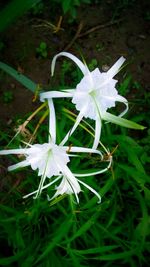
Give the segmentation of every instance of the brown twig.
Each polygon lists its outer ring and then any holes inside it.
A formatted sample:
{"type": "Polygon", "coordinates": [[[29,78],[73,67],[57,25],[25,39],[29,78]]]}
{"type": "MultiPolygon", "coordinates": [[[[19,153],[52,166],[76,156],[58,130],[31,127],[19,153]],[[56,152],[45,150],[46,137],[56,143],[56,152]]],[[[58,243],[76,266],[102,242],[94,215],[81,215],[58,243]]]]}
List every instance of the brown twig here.
{"type": "Polygon", "coordinates": [[[104,24],[101,24],[91,28],[91,29],[88,30],[83,33],[81,33],[81,32],[83,28],[83,22],[79,22],[81,23],[79,25],[77,31],[75,35],[68,45],[63,49],[66,50],[70,49],[70,48],[76,40],[76,39],[81,38],[99,29],[106,28],[104,27],[109,27],[122,21],[124,19],[119,19],[117,20],[111,21],[104,24]]]}
{"type": "Polygon", "coordinates": [[[109,27],[122,21],[123,21],[123,19],[119,19],[117,20],[111,21],[104,24],[96,25],[98,26],[93,27],[90,29],[86,31],[85,32],[78,35],[78,38],[85,36],[99,29],[100,29],[104,28],[109,27]]]}
{"type": "Polygon", "coordinates": [[[78,38],[79,38],[81,30],[82,30],[83,26],[83,22],[80,22],[79,26],[78,27],[77,31],[75,35],[68,45],[63,49],[65,50],[69,50],[70,48],[76,40],[78,38]]]}

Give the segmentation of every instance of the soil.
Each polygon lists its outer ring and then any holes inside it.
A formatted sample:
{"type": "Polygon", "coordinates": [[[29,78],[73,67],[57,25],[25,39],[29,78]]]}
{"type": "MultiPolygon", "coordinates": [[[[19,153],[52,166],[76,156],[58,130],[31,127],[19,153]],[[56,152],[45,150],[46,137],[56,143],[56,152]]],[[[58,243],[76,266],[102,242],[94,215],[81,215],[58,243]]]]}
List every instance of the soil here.
{"type": "MultiPolygon", "coordinates": [[[[61,14],[50,12],[50,7],[46,8],[42,15],[35,16],[30,12],[20,19],[7,30],[3,35],[3,39],[4,47],[1,52],[0,56],[0,60],[8,64],[32,79],[35,82],[48,88],[50,80],[50,66],[53,56],[59,52],[65,50],[74,54],[79,57],[82,54],[88,63],[93,59],[97,59],[100,69],[109,68],[122,55],[127,59],[128,67],[128,73],[131,73],[133,80],[140,84],[142,89],[138,94],[138,98],[142,98],[145,93],[149,91],[150,56],[149,52],[150,46],[150,41],[149,37],[150,29],[150,14],[148,11],[149,6],[148,1],[130,1],[131,5],[126,1],[94,1],[98,4],[82,5],[78,10],[78,14],[76,19],[73,23],[68,23],[68,16],[64,16],[61,25],[62,28],[55,34],[52,26],[42,26],[38,27],[40,18],[50,23],[56,25],[61,14]],[[48,49],[48,54],[46,58],[41,58],[37,56],[36,49],[42,42],[46,42],[48,49]],[[125,4],[119,6],[121,2],[125,4]],[[88,29],[92,32],[87,33],[88,29]]],[[[1,72],[0,75],[0,122],[2,127],[7,130],[8,127],[14,126],[15,120],[23,117],[25,114],[34,110],[39,103],[33,101],[33,94],[7,75],[1,72]],[[7,90],[12,92],[13,97],[11,101],[4,101],[4,95],[7,90]]],[[[129,97],[128,99],[137,97],[136,88],[130,88],[129,97]]],[[[62,59],[56,64],[61,67],[62,59]]],[[[57,71],[60,69],[57,66],[57,71]]]]}

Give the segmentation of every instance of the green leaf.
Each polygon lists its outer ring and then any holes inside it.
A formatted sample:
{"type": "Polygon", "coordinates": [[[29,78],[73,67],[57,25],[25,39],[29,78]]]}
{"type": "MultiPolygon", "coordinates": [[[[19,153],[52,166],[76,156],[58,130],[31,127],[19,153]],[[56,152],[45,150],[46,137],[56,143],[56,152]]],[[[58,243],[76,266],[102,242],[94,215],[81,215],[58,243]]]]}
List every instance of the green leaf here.
{"type": "Polygon", "coordinates": [[[0,62],[0,69],[4,71],[8,74],[14,78],[23,85],[30,90],[30,91],[35,92],[38,86],[38,85],[28,78],[11,67],[6,64],[2,62],[0,62]]]}
{"type": "Polygon", "coordinates": [[[129,85],[131,81],[132,78],[130,74],[129,76],[126,77],[124,81],[123,81],[119,87],[119,93],[122,95],[126,95],[129,89],[129,85]]]}
{"type": "Polygon", "coordinates": [[[87,249],[83,250],[78,250],[74,249],[73,252],[79,255],[94,254],[98,253],[102,253],[110,251],[119,247],[118,245],[109,245],[107,246],[102,246],[94,248],[87,249]]]}
{"type": "Polygon", "coordinates": [[[117,253],[103,255],[95,258],[96,259],[98,260],[99,258],[99,260],[110,261],[122,259],[127,260],[127,258],[133,256],[131,255],[136,255],[137,252],[135,250],[132,250],[128,251],[117,253]]]}
{"type": "Polygon", "coordinates": [[[43,252],[38,258],[36,263],[40,261],[44,258],[59,244],[63,237],[66,237],[68,232],[69,232],[71,226],[73,222],[72,216],[71,215],[69,219],[69,215],[66,220],[61,223],[59,227],[58,226],[58,230],[57,228],[54,234],[53,232],[53,239],[49,241],[47,245],[44,249],[43,252]]]}
{"type": "Polygon", "coordinates": [[[72,8],[72,5],[71,0],[65,0],[62,2],[62,6],[64,14],[70,9],[72,8]]]}
{"type": "Polygon", "coordinates": [[[0,13],[0,32],[4,31],[9,25],[13,24],[14,21],[21,16],[34,5],[41,1],[39,0],[27,0],[23,1],[17,0],[11,0],[13,1],[9,1],[9,2],[6,6],[0,13]]]}
{"type": "Polygon", "coordinates": [[[40,44],[40,48],[43,50],[45,50],[47,48],[47,44],[45,42],[41,42],[40,44]]]}
{"type": "Polygon", "coordinates": [[[121,126],[133,129],[142,130],[146,128],[146,127],[143,126],[132,121],[122,118],[118,116],[116,116],[107,112],[105,112],[102,117],[105,120],[109,122],[111,122],[121,126]]]}
{"type": "Polygon", "coordinates": [[[149,182],[149,176],[145,173],[136,170],[135,167],[133,167],[123,164],[118,163],[118,167],[124,170],[125,172],[126,173],[134,179],[141,187],[143,189],[146,182],[150,183],[149,182]]]}
{"type": "Polygon", "coordinates": [[[85,233],[92,228],[92,227],[95,223],[95,222],[100,215],[101,206],[99,206],[96,211],[94,215],[89,218],[90,219],[86,221],[75,233],[76,234],[71,235],[73,236],[71,237],[66,241],[64,242],[65,244],[69,242],[71,242],[77,238],[80,238],[82,235],[83,234],[85,233]]]}

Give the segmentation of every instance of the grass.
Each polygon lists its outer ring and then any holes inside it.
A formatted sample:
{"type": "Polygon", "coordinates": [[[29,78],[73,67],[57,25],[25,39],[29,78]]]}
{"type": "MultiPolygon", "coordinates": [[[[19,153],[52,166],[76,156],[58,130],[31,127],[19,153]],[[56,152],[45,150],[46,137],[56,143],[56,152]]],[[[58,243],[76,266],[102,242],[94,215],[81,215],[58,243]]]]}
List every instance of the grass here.
{"type": "MultiPolygon", "coordinates": [[[[80,194],[80,205],[76,204],[72,196],[64,195],[51,202],[47,202],[47,194],[53,194],[54,187],[48,188],[48,190],[43,192],[40,198],[35,200],[32,198],[22,199],[22,196],[37,188],[39,181],[39,177],[29,168],[8,174],[5,168],[6,163],[2,162],[1,167],[2,171],[1,186],[2,187],[0,209],[1,247],[0,252],[1,256],[0,261],[0,266],[37,267],[53,267],[72,266],[76,267],[95,266],[111,267],[112,266],[129,266],[133,267],[142,266],[149,266],[150,254],[150,219],[148,211],[150,204],[150,188],[147,163],[150,162],[148,137],[146,136],[147,128],[143,134],[142,138],[138,138],[138,132],[130,131],[115,125],[107,124],[103,125],[102,139],[103,143],[108,145],[113,155],[113,166],[109,171],[99,176],[84,178],[87,183],[100,193],[102,200],[102,204],[97,204],[97,199],[85,187],[80,194]]],[[[56,100],[55,102],[58,115],[57,125],[58,135],[58,144],[62,137],[72,124],[71,120],[65,115],[63,121],[59,113],[63,111],[63,100],[56,100]]],[[[85,130],[80,126],[78,130],[70,139],[70,143],[75,143],[78,145],[91,142],[91,136],[86,134],[85,130]]],[[[82,169],[101,168],[102,164],[97,157],[92,158],[90,157],[82,161],[82,169]]],[[[46,142],[47,124],[43,123],[38,130],[37,142],[46,142]]],[[[3,147],[9,143],[12,132],[8,133],[3,133],[1,129],[0,136],[0,141],[3,147]]],[[[36,125],[39,120],[44,114],[45,110],[41,110],[37,116],[35,121],[31,121],[28,125],[28,129],[33,132],[36,125]]],[[[147,113],[143,111],[142,122],[141,118],[136,120],[149,127],[147,120],[147,113]]],[[[129,77],[128,80],[121,85],[121,90],[125,94],[130,81],[129,77]]],[[[18,135],[17,140],[13,140],[11,146],[15,147],[15,145],[22,136],[18,135]]],[[[15,160],[13,156],[8,158],[8,165],[15,160]]],[[[29,81],[23,75],[23,81],[29,85],[29,81]]],[[[73,163],[73,168],[78,172],[78,166],[73,163]]],[[[67,102],[65,108],[70,109],[70,103],[67,102]]],[[[37,86],[32,83],[32,88],[37,86]]],[[[138,102],[134,107],[138,107],[138,102]]]]}

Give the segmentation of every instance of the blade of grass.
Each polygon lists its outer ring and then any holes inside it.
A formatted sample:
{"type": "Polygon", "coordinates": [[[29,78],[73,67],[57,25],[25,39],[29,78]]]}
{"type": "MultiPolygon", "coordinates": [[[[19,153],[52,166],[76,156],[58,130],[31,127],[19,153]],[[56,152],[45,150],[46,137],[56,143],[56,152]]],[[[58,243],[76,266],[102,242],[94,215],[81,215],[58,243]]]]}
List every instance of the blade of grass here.
{"type": "Polygon", "coordinates": [[[38,258],[36,262],[36,264],[39,262],[49,254],[52,250],[55,247],[59,244],[63,237],[65,237],[70,229],[71,226],[73,222],[73,218],[71,215],[70,219],[68,216],[67,218],[53,234],[53,237],[51,241],[49,241],[49,242],[45,248],[44,248],[43,252],[38,258]]]}
{"type": "Polygon", "coordinates": [[[78,250],[74,249],[73,252],[78,255],[84,255],[91,254],[102,253],[111,251],[119,247],[119,245],[107,245],[109,246],[104,246],[93,248],[82,250],[78,250]]]}
{"type": "Polygon", "coordinates": [[[0,69],[4,71],[8,74],[14,78],[28,89],[32,92],[34,93],[36,90],[38,86],[38,85],[28,78],[11,67],[6,64],[2,62],[0,62],[0,69]]]}
{"type": "Polygon", "coordinates": [[[131,250],[123,252],[110,254],[110,255],[108,254],[97,257],[94,258],[94,259],[106,261],[112,261],[122,259],[125,261],[128,261],[128,258],[134,255],[136,255],[137,251],[136,253],[136,250],[132,249],[134,250],[131,250]]]}

